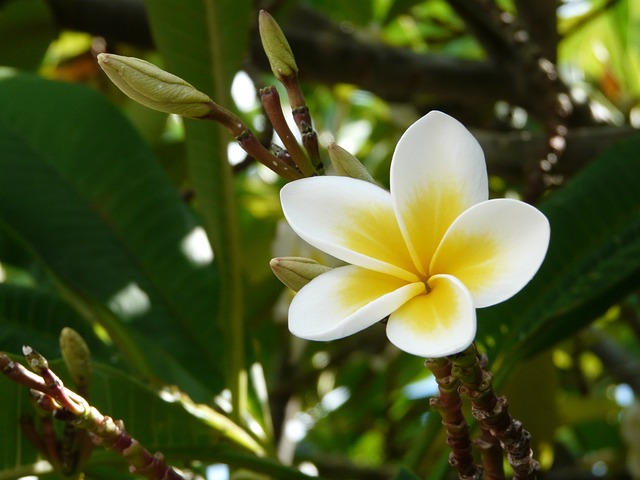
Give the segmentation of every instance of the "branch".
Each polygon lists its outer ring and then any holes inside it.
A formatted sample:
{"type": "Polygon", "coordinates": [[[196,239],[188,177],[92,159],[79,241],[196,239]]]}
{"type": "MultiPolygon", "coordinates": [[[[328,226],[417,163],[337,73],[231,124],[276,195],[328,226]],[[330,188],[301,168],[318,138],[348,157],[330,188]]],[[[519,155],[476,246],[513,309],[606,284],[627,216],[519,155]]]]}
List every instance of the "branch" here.
{"type": "MultiPolygon", "coordinates": [[[[297,9],[294,15],[281,24],[295,54],[302,80],[332,85],[339,83],[352,83],[389,101],[424,104],[426,99],[488,105],[500,98],[517,103],[512,83],[503,73],[488,62],[460,60],[446,56],[417,54],[407,49],[398,48],[375,42],[367,42],[340,29],[325,18],[310,10],[297,9]]],[[[153,42],[142,0],[48,0],[58,25],[63,28],[87,32],[91,34],[105,37],[108,41],[128,43],[145,48],[153,48],[153,42]]],[[[256,29],[252,34],[248,63],[267,73],[270,69],[256,29]]]]}
{"type": "Polygon", "coordinates": [[[538,45],[544,57],[555,63],[557,59],[557,47],[559,39],[559,35],[557,29],[557,16],[558,0],[540,0],[533,2],[529,0],[515,0],[515,4],[518,12],[518,17],[529,33],[534,42],[538,45]]]}
{"type": "Polygon", "coordinates": [[[438,385],[439,395],[430,399],[430,405],[438,409],[442,417],[442,422],[447,434],[447,443],[451,449],[449,460],[450,465],[456,469],[460,480],[480,480],[483,476],[483,471],[475,463],[472,453],[472,444],[469,434],[469,428],[462,412],[462,401],[458,391],[460,381],[452,375],[452,362],[442,358],[426,359],[425,364],[433,373],[438,385]]]}
{"type": "Polygon", "coordinates": [[[34,393],[40,407],[63,419],[72,420],[74,426],[87,430],[93,435],[92,440],[121,455],[130,465],[130,471],[152,480],[182,480],[182,476],[164,462],[164,455],[157,453],[153,455],[149,452],[125,430],[123,421],[115,421],[111,418],[102,414],[82,397],[65,387],[62,382],[48,366],[47,360],[29,347],[24,347],[23,350],[30,366],[36,373],[31,372],[19,363],[13,361],[5,354],[0,351],[0,371],[11,380],[27,387],[34,393]]]}
{"type": "Polygon", "coordinates": [[[123,42],[146,48],[153,48],[153,42],[145,8],[144,0],[47,0],[56,21],[62,28],[86,32],[104,37],[111,42],[123,42]]]}
{"type": "MultiPolygon", "coordinates": [[[[489,431],[492,436],[499,440],[501,448],[507,453],[507,458],[514,472],[514,480],[535,480],[540,469],[539,463],[534,459],[530,444],[531,435],[523,427],[520,421],[514,420],[508,411],[508,403],[506,397],[496,395],[492,386],[492,375],[484,369],[474,343],[464,351],[448,357],[452,364],[452,374],[461,384],[460,391],[461,395],[468,396],[472,404],[472,413],[483,429],[489,431]]],[[[495,472],[495,478],[500,478],[500,472],[495,472]]]]}
{"type": "Polygon", "coordinates": [[[587,348],[593,352],[602,362],[605,367],[605,371],[618,383],[626,383],[631,387],[636,395],[640,395],[640,375],[638,370],[639,362],[637,356],[631,353],[612,337],[605,332],[591,328],[585,332],[586,341],[588,341],[587,348]]]}
{"type": "MultiPolygon", "coordinates": [[[[517,182],[535,168],[546,145],[546,136],[541,132],[534,133],[527,131],[497,132],[486,130],[471,130],[481,145],[486,157],[489,172],[517,182]]],[[[567,137],[567,146],[562,162],[558,164],[556,171],[568,178],[577,172],[614,143],[630,135],[636,134],[638,130],[631,127],[622,127],[603,126],[599,127],[582,127],[569,130],[567,137]]]]}
{"type": "MultiPolygon", "coordinates": [[[[513,85],[500,70],[488,62],[456,59],[445,55],[415,53],[408,49],[389,46],[380,42],[368,41],[337,27],[325,17],[310,9],[298,8],[287,18],[281,21],[284,32],[293,50],[302,80],[332,85],[340,83],[354,84],[391,102],[407,102],[416,105],[440,101],[451,101],[466,104],[478,104],[489,105],[497,99],[506,98],[512,101],[513,85]]],[[[250,49],[250,61],[263,70],[267,70],[268,64],[258,38],[253,35],[250,49]]]]}

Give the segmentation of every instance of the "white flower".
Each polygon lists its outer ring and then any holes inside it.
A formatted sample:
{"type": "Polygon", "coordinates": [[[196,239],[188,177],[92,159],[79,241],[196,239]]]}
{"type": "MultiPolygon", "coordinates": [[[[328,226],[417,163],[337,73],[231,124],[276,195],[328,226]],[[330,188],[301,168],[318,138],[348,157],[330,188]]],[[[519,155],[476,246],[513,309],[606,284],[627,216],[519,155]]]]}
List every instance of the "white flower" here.
{"type": "Polygon", "coordinates": [[[433,111],[414,123],[400,139],[393,157],[390,177],[391,193],[366,181],[345,177],[312,177],[291,182],[281,190],[281,199],[284,215],[296,233],[311,245],[350,264],[322,274],[301,289],[292,302],[289,313],[289,328],[294,335],[311,340],[331,340],[345,337],[370,326],[388,316],[387,335],[391,342],[404,351],[424,357],[446,356],[463,350],[473,342],[476,332],[476,309],[500,303],[514,295],[526,285],[540,267],[547,250],[550,233],[547,218],[534,207],[513,199],[488,199],[488,183],[484,155],[478,143],[462,124],[443,113],[433,111]]]}

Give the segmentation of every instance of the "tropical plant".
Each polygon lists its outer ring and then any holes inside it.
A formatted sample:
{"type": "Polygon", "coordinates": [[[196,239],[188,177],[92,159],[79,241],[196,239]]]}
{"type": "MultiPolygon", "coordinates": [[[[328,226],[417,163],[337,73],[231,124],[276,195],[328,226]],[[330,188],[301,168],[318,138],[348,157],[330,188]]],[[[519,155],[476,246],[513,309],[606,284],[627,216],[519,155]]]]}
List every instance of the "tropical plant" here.
{"type": "MultiPolygon", "coordinates": [[[[640,478],[637,404],[640,343],[640,138],[633,132],[638,123],[640,13],[632,0],[528,1],[524,0],[281,1],[217,0],[6,0],[0,2],[0,346],[0,426],[0,479],[25,478],[263,478],[408,479],[481,478],[483,467],[488,478],[640,478]],[[306,311],[293,294],[317,278],[331,279],[363,266],[358,258],[320,240],[297,203],[311,189],[342,184],[351,194],[336,198],[310,192],[309,218],[350,197],[405,185],[389,174],[401,134],[418,119],[451,115],[467,127],[485,152],[490,198],[490,205],[523,205],[513,222],[538,209],[549,221],[551,236],[544,263],[526,287],[505,302],[477,310],[477,333],[445,348],[423,350],[427,369],[407,334],[385,336],[383,317],[401,311],[400,305],[375,312],[381,317],[343,330],[344,334],[372,325],[356,335],[321,343],[294,337],[287,328],[287,312],[293,296],[292,331],[302,337],[329,340],[345,335],[315,331],[303,322],[341,303],[331,296],[306,311]],[[283,36],[262,10],[267,8],[285,32],[283,36]],[[284,221],[283,207],[291,226],[312,245],[302,242],[284,221]],[[503,473],[503,449],[512,461],[503,473]]],[[[520,255],[544,255],[544,236],[519,232],[530,240],[520,255]]],[[[435,285],[422,278],[417,296],[428,297],[435,285]]],[[[524,225],[507,224],[502,232],[521,231],[524,225]]],[[[398,246],[391,234],[383,241],[398,246]]]]}

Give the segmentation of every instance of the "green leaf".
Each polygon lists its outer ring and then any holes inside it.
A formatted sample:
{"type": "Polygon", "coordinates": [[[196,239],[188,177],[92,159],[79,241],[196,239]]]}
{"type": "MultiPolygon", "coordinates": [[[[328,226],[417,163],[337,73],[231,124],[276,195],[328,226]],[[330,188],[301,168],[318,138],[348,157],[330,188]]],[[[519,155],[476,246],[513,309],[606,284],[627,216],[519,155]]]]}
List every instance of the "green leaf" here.
{"type": "Polygon", "coordinates": [[[0,57],[0,65],[13,67],[25,70],[34,70],[38,68],[50,43],[56,38],[56,31],[51,13],[43,0],[15,0],[4,3],[0,13],[0,57]]]}
{"type": "MultiPolygon", "coordinates": [[[[3,426],[3,446],[0,450],[0,470],[17,469],[22,466],[31,464],[36,461],[37,451],[22,433],[18,422],[24,413],[32,410],[28,400],[27,389],[0,376],[0,403],[2,407],[0,411],[0,422],[3,426]]],[[[6,478],[18,478],[29,474],[32,472],[18,471],[15,476],[6,476],[9,472],[3,472],[6,478]]]]}
{"type": "Polygon", "coordinates": [[[394,478],[394,480],[419,480],[421,479],[417,475],[406,468],[402,467],[394,478]]]}
{"type": "Polygon", "coordinates": [[[22,345],[26,343],[37,346],[37,350],[46,356],[55,357],[60,355],[59,342],[59,335],[62,327],[70,327],[77,331],[87,342],[91,350],[93,358],[101,358],[106,361],[109,354],[103,344],[99,342],[87,321],[80,316],[78,312],[57,296],[45,290],[41,289],[5,283],[0,283],[0,350],[11,352],[19,352],[22,345]]]}
{"type": "Polygon", "coordinates": [[[479,325],[484,342],[489,345],[496,344],[496,351],[503,350],[503,358],[515,359],[528,357],[553,345],[587,325],[614,304],[640,285],[640,154],[640,136],[634,136],[618,143],[595,160],[566,186],[546,199],[540,206],[551,222],[551,243],[545,262],[532,282],[519,294],[507,302],[479,312],[479,325]]]}
{"type": "MultiPolygon", "coordinates": [[[[198,201],[207,232],[216,252],[221,278],[221,303],[218,315],[227,343],[233,347],[227,360],[228,383],[234,403],[234,414],[241,415],[246,394],[242,379],[245,371],[243,309],[243,298],[240,271],[239,233],[232,174],[226,155],[227,144],[232,140],[221,127],[207,122],[187,121],[188,175],[198,201]]],[[[246,50],[252,9],[250,0],[204,0],[189,2],[178,0],[151,0],[146,3],[155,40],[168,65],[170,71],[191,83],[225,108],[231,108],[230,85],[246,50]]]]}
{"type": "Polygon", "coordinates": [[[383,23],[386,24],[395,19],[399,15],[408,12],[411,8],[420,3],[423,3],[419,0],[397,0],[392,2],[386,15],[385,19],[383,23]]]}
{"type": "Polygon", "coordinates": [[[181,200],[147,146],[120,113],[100,95],[82,87],[46,81],[36,77],[20,76],[0,82],[0,191],[0,228],[19,240],[49,270],[64,296],[88,316],[100,321],[136,368],[167,382],[183,385],[189,382],[191,393],[203,396],[222,388],[219,359],[224,356],[221,337],[215,324],[209,318],[216,309],[217,278],[213,265],[195,257],[191,241],[197,238],[199,226],[194,216],[181,200]]]}
{"type": "Polygon", "coordinates": [[[374,6],[374,2],[346,2],[339,0],[310,0],[313,7],[334,19],[344,23],[349,23],[364,26],[368,25],[372,21],[374,6]]]}

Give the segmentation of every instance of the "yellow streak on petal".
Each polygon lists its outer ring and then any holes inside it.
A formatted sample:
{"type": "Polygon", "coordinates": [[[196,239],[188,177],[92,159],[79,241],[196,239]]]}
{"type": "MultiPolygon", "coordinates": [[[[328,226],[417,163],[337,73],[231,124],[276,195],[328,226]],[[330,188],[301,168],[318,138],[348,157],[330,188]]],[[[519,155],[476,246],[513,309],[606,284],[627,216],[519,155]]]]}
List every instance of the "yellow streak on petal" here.
{"type": "Polygon", "coordinates": [[[398,309],[394,315],[402,319],[403,324],[410,328],[416,335],[427,336],[439,336],[444,335],[452,329],[453,323],[460,317],[463,306],[460,301],[459,293],[451,282],[441,278],[431,278],[428,283],[431,292],[414,298],[398,309]]]}
{"type": "Polygon", "coordinates": [[[346,317],[354,313],[361,308],[375,300],[408,284],[408,281],[389,275],[383,275],[363,269],[360,269],[352,274],[348,282],[344,282],[341,289],[337,291],[333,300],[337,301],[343,308],[343,315],[346,317]]]}
{"type": "Polygon", "coordinates": [[[443,180],[441,184],[433,184],[426,185],[419,191],[415,191],[403,202],[401,214],[402,220],[409,237],[411,246],[414,250],[415,260],[422,274],[434,274],[428,270],[432,258],[442,238],[451,224],[469,205],[469,201],[463,193],[455,189],[456,183],[443,180]]]}
{"type": "Polygon", "coordinates": [[[449,234],[439,249],[431,267],[431,274],[448,274],[457,278],[465,285],[472,295],[483,288],[487,283],[491,283],[502,272],[500,257],[500,245],[498,240],[489,234],[477,235],[466,235],[462,233],[449,234]]]}
{"type": "Polygon", "coordinates": [[[408,251],[407,246],[400,231],[393,211],[389,208],[373,208],[369,205],[363,205],[360,209],[353,213],[350,224],[344,226],[334,233],[341,237],[341,244],[346,247],[388,264],[393,265],[413,274],[417,273],[408,251]]]}

